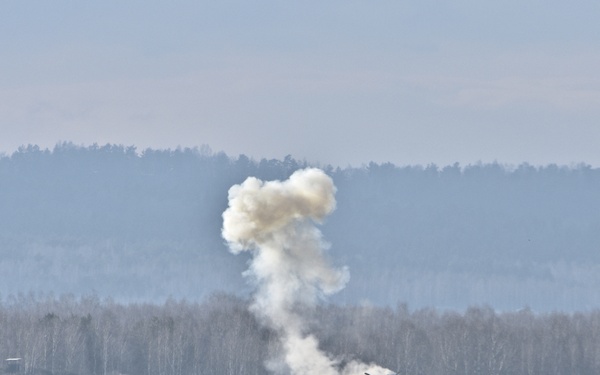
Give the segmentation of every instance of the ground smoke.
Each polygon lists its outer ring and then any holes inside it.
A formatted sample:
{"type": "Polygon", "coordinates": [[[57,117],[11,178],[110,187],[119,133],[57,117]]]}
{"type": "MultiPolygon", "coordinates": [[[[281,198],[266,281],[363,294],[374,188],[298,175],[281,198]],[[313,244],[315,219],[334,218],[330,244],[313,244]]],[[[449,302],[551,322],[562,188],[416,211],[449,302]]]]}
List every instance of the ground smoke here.
{"type": "Polygon", "coordinates": [[[335,209],[335,187],[331,178],[319,169],[304,169],[296,172],[286,181],[272,181],[264,182],[251,176],[240,185],[234,185],[229,191],[229,207],[223,214],[224,220],[222,234],[234,254],[249,250],[252,254],[252,260],[246,275],[257,284],[257,290],[251,310],[261,321],[279,333],[283,354],[268,361],[267,367],[276,374],[305,375],[361,375],[365,372],[375,375],[384,375],[392,372],[376,365],[369,365],[354,361],[340,368],[339,362],[320,350],[317,339],[307,332],[301,311],[314,307],[319,299],[343,288],[348,279],[347,269],[335,269],[329,266],[323,254],[325,246],[320,232],[316,226],[335,209]]]}

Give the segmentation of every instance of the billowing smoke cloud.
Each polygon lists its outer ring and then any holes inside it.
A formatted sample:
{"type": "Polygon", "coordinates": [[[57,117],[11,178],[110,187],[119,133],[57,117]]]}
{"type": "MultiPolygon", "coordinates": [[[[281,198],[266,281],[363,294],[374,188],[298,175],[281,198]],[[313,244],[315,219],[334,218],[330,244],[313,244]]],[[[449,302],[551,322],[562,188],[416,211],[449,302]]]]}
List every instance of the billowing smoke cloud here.
{"type": "Polygon", "coordinates": [[[335,269],[329,266],[324,256],[325,245],[321,233],[315,225],[322,223],[323,219],[334,210],[336,205],[335,196],[336,189],[331,178],[319,169],[304,169],[296,172],[286,181],[272,181],[264,182],[251,176],[240,185],[233,186],[229,191],[229,207],[223,214],[224,221],[222,234],[234,254],[249,250],[252,254],[252,260],[246,275],[258,284],[252,311],[264,323],[278,332],[281,340],[282,353],[267,364],[270,370],[278,374],[303,375],[361,375],[365,372],[375,375],[384,375],[392,372],[376,365],[369,365],[354,361],[340,368],[339,362],[320,350],[317,339],[306,331],[302,311],[315,306],[318,300],[343,288],[349,277],[346,269],[335,269]]]}

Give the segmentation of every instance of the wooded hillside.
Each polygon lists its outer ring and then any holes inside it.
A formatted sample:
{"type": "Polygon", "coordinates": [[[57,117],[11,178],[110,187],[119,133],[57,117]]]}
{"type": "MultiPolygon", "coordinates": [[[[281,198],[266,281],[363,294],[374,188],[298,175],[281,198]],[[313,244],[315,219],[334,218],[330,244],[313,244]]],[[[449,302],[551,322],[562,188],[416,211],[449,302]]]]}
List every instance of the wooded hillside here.
{"type": "MultiPolygon", "coordinates": [[[[489,164],[461,166],[400,166],[370,163],[361,167],[338,168],[321,166],[334,180],[337,187],[337,209],[322,227],[324,237],[331,245],[329,256],[335,265],[349,265],[351,278],[347,288],[333,298],[336,302],[351,303],[365,302],[393,306],[402,301],[414,307],[432,306],[463,309],[470,305],[486,303],[503,310],[530,306],[536,310],[590,310],[600,305],[600,251],[600,170],[583,165],[569,167],[489,164]]],[[[246,258],[229,255],[220,234],[228,188],[252,175],[265,180],[284,179],[307,163],[286,156],[283,160],[252,160],[243,155],[235,157],[213,152],[206,146],[194,149],[157,150],[111,145],[82,147],[65,142],[48,151],[32,145],[0,158],[0,272],[4,277],[0,290],[3,296],[28,291],[85,294],[93,292],[122,301],[164,301],[168,296],[198,300],[218,290],[248,296],[250,291],[241,275],[246,266],[246,258]]]]}

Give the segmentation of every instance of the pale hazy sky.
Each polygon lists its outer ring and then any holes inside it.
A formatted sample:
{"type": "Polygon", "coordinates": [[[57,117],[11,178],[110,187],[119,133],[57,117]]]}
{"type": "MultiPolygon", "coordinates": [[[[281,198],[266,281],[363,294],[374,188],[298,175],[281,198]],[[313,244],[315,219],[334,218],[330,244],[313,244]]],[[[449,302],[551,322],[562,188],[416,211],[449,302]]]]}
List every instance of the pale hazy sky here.
{"type": "Polygon", "coordinates": [[[114,143],[159,148],[208,144],[233,156],[243,153],[254,158],[291,156],[341,166],[390,161],[397,164],[447,164],[497,161],[514,164],[526,161],[533,164],[586,162],[600,167],[600,0],[570,2],[549,0],[465,1],[390,0],[268,1],[215,0],[211,1],[99,1],[3,1],[0,6],[0,152],[10,153],[25,143],[51,147],[59,141],[72,141],[77,144],[114,143]]]}

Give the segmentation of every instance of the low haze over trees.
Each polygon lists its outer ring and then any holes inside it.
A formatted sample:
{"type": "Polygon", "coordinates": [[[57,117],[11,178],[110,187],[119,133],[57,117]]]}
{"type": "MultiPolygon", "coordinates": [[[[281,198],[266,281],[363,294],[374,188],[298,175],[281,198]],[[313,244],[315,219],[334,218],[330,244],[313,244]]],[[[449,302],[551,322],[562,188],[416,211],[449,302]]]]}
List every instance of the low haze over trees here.
{"type": "MultiPolygon", "coordinates": [[[[500,309],[517,309],[528,305],[537,310],[590,310],[600,305],[600,251],[600,170],[586,166],[547,166],[484,164],[464,166],[401,166],[371,163],[360,167],[339,168],[320,166],[333,178],[338,189],[337,209],[323,226],[324,238],[331,243],[330,257],[335,265],[349,265],[352,280],[333,300],[343,303],[366,302],[391,306],[403,301],[414,307],[464,308],[470,305],[486,303],[500,309]]],[[[95,291],[101,296],[112,296],[119,301],[162,301],[169,296],[199,300],[217,290],[247,295],[249,291],[241,275],[247,259],[229,255],[220,235],[221,215],[227,204],[227,189],[251,175],[265,180],[282,179],[308,164],[288,156],[281,160],[253,160],[243,155],[232,157],[211,151],[207,146],[192,149],[158,150],[112,145],[83,147],[63,142],[50,151],[29,145],[0,158],[0,271],[3,275],[2,296],[31,291],[84,294],[95,291]]]]}

